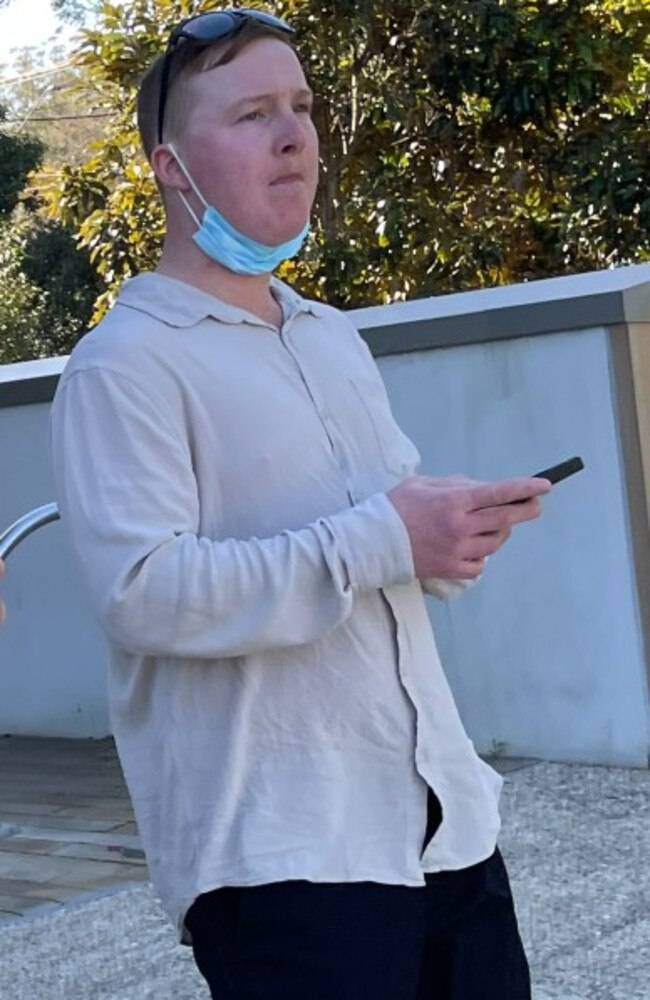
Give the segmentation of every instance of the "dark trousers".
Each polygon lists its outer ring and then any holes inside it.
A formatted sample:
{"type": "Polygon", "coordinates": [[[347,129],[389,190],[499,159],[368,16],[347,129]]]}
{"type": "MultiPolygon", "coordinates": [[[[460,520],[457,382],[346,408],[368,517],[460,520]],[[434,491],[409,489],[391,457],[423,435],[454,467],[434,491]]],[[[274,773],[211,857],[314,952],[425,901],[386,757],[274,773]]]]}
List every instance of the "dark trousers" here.
{"type": "MultiPolygon", "coordinates": [[[[530,1000],[531,991],[528,967],[518,930],[507,874],[499,850],[490,859],[466,869],[427,875],[425,888],[397,886],[369,882],[323,883],[296,880],[251,887],[220,888],[197,898],[185,920],[191,933],[196,964],[209,984],[213,1000],[530,1000]]],[[[431,793],[425,845],[440,819],[438,801],[431,793]]]]}

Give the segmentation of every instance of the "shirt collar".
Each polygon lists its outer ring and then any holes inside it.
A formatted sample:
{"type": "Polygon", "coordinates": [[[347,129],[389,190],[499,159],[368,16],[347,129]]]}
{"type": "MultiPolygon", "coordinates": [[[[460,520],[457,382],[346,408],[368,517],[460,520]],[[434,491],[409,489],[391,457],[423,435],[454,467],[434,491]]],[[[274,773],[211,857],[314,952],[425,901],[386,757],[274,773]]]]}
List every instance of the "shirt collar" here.
{"type": "MultiPolygon", "coordinates": [[[[268,326],[262,319],[240,307],[232,305],[186,282],[155,272],[145,272],[127,280],[122,284],[117,303],[146,313],[171,327],[188,328],[195,325],[207,317],[211,317],[223,323],[268,326]]],[[[321,318],[323,314],[321,305],[304,298],[278,278],[271,277],[271,287],[283,310],[285,322],[294,315],[301,312],[310,313],[321,318]]]]}

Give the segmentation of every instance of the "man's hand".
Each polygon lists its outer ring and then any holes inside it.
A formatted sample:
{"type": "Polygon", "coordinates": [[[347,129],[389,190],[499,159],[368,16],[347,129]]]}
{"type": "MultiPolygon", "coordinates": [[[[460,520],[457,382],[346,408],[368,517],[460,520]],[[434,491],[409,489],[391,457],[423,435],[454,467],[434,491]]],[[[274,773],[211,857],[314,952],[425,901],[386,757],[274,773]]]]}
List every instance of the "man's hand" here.
{"type": "MultiPolygon", "coordinates": [[[[0,626],[4,622],[6,613],[6,609],[4,603],[0,597],[0,626]]],[[[4,576],[5,568],[4,560],[0,559],[0,579],[4,576]]]]}
{"type": "Polygon", "coordinates": [[[477,579],[483,571],[485,558],[493,554],[508,540],[513,525],[539,517],[541,510],[538,497],[553,489],[547,479],[525,478],[483,483],[456,476],[441,479],[414,475],[386,493],[406,525],[411,543],[416,577],[420,579],[431,577],[442,579],[477,579]],[[522,501],[510,507],[513,501],[522,501]]]}

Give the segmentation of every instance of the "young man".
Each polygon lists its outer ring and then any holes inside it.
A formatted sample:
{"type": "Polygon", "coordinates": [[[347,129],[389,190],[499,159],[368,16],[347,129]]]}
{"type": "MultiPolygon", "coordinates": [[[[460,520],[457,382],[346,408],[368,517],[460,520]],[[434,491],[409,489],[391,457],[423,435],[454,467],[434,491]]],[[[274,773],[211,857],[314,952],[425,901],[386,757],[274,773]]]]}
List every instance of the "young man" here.
{"type": "Polygon", "coordinates": [[[307,232],[318,176],[318,141],[310,113],[312,97],[286,25],[258,11],[201,14],[180,26],[141,84],[138,107],[142,139],[164,199],[168,229],[158,269],[126,282],[110,315],[75,348],[58,388],[51,415],[51,443],[58,504],[111,650],[109,688],[112,723],[155,888],[219,1000],[479,1000],[525,1000],[531,991],[505,870],[496,846],[500,779],[476,754],[462,727],[437,655],[421,589],[442,593],[479,578],[486,558],[506,541],[513,525],[537,517],[544,480],[524,479],[490,484],[417,476],[417,451],[395,424],[374,360],[347,317],[324,304],[305,300],[271,275],[281,260],[297,252],[307,232]]]}

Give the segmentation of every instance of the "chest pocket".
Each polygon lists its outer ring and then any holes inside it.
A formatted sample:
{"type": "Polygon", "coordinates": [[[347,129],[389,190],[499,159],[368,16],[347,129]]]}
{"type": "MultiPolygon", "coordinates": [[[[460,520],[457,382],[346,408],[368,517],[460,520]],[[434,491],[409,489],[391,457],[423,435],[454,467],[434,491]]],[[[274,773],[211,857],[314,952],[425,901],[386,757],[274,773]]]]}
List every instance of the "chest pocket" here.
{"type": "Polygon", "coordinates": [[[371,459],[373,454],[379,458],[387,471],[401,478],[414,474],[421,461],[420,455],[414,444],[400,429],[394,419],[383,383],[369,378],[348,378],[359,414],[360,442],[361,447],[370,451],[366,458],[371,459]]]}

